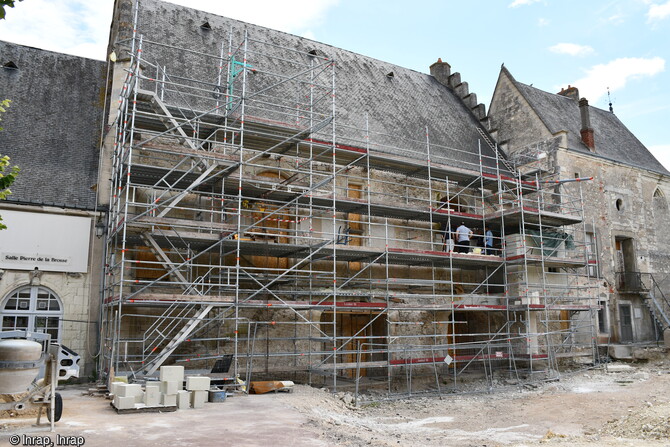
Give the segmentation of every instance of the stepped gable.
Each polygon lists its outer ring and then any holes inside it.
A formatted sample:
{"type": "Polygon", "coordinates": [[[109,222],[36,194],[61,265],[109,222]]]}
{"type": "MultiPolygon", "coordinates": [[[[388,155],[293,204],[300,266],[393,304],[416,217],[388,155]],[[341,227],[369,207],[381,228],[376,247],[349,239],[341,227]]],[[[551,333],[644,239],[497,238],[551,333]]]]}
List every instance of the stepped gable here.
{"type": "MultiPolygon", "coordinates": [[[[241,42],[246,29],[250,38],[273,44],[272,60],[260,60],[261,54],[249,54],[249,63],[260,67],[271,62],[274,72],[281,72],[286,59],[294,58],[296,53],[286,54],[285,47],[302,51],[303,62],[308,63],[310,53],[336,60],[336,113],[338,141],[362,140],[360,132],[353,132],[351,128],[364,129],[366,113],[371,132],[385,135],[372,134],[371,143],[385,145],[380,150],[402,155],[411,155],[404,148],[426,153],[426,126],[428,129],[433,159],[443,156],[452,160],[452,164],[468,166],[472,169],[479,166],[478,149],[480,138],[477,127],[484,129],[478,117],[452,89],[442,84],[431,75],[418,72],[305,38],[192,9],[156,0],[142,0],[140,4],[138,30],[147,44],[147,50],[142,54],[150,62],[169,66],[167,70],[174,75],[192,77],[197,74],[211,80],[216,79],[217,67],[194,54],[172,49],[166,46],[151,46],[151,41],[214,55],[219,54],[223,45],[227,48],[231,26],[234,42],[241,42]]],[[[482,153],[490,158],[484,162],[489,171],[495,170],[495,155],[492,149],[482,142],[482,153]]],[[[132,22],[132,8],[120,8],[122,16],[120,23],[132,22]]],[[[129,33],[127,27],[118,30],[120,40],[129,33]]],[[[329,138],[330,134],[322,130],[322,138],[329,138]]],[[[258,83],[261,75],[249,81],[258,83]]],[[[285,95],[296,95],[288,90],[285,95]]]]}

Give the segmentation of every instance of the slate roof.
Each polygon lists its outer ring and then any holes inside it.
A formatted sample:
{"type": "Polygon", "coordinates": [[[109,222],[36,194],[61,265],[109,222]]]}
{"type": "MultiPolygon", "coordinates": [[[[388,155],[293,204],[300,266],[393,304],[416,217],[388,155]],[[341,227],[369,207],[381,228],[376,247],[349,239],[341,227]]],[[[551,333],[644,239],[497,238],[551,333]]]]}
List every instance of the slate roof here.
{"type": "Polygon", "coordinates": [[[10,157],[12,165],[17,165],[22,169],[11,189],[13,193],[6,201],[84,209],[95,209],[96,193],[90,188],[97,183],[99,152],[99,143],[103,113],[106,63],[102,62],[38,49],[0,41],[0,99],[10,98],[12,102],[0,125],[5,129],[0,132],[0,153],[10,157]],[[11,69],[2,67],[10,60],[19,68],[11,69]]]}
{"type": "MultiPolygon", "coordinates": [[[[197,55],[152,45],[150,41],[216,55],[221,51],[222,44],[227,50],[229,31],[232,26],[235,42],[241,42],[245,28],[251,38],[271,43],[271,54],[264,60],[260,54],[250,54],[249,63],[264,70],[270,67],[277,71],[291,73],[285,59],[295,58],[295,54],[288,54],[282,47],[297,49],[305,53],[304,63],[308,62],[307,52],[314,51],[336,61],[336,140],[345,141],[349,138],[363,139],[361,133],[353,131],[350,127],[364,128],[367,113],[370,131],[395,137],[372,136],[370,142],[396,146],[383,149],[395,153],[402,153],[406,142],[401,142],[400,138],[415,140],[415,151],[426,151],[426,125],[429,133],[433,159],[439,154],[452,159],[455,165],[471,163],[470,168],[478,167],[479,127],[483,129],[480,122],[454,93],[431,76],[305,38],[157,0],[140,0],[138,31],[144,38],[143,56],[148,62],[167,66],[168,74],[189,77],[200,74],[213,81],[216,77],[215,67],[197,55]],[[202,30],[201,25],[207,21],[212,30],[202,30]],[[393,77],[386,76],[392,71],[393,77]]],[[[485,155],[495,158],[494,152],[483,143],[482,148],[485,155]]],[[[262,74],[250,76],[250,82],[261,82],[262,74]]],[[[120,17],[120,23],[131,22],[131,17],[120,17]]],[[[494,168],[496,160],[488,160],[487,164],[494,168]]],[[[286,91],[287,98],[295,93],[286,91]]],[[[324,131],[324,139],[330,136],[324,131]]],[[[131,13],[127,7],[125,15],[131,13]]]]}
{"type": "Polygon", "coordinates": [[[526,99],[547,127],[550,132],[568,131],[568,148],[575,151],[590,154],[666,175],[670,174],[663,166],[635,136],[626,127],[615,114],[589,105],[591,126],[594,130],[595,148],[595,154],[581,141],[581,118],[578,101],[565,96],[549,93],[517,81],[510,75],[517,88],[526,99]]]}

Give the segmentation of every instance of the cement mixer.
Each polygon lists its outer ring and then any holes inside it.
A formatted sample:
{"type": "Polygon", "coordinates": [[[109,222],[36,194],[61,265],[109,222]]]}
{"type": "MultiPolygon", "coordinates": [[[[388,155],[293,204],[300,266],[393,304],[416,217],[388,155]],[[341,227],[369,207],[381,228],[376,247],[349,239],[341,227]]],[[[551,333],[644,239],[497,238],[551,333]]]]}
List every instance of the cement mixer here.
{"type": "Polygon", "coordinates": [[[8,331],[0,333],[0,395],[14,395],[28,392],[20,400],[0,403],[0,410],[13,410],[19,412],[33,406],[39,407],[37,421],[38,425],[44,409],[53,431],[55,423],[61,418],[63,406],[61,395],[55,391],[59,378],[68,377],[78,374],[78,356],[70,351],[62,349],[60,345],[50,343],[50,335],[45,333],[38,333],[26,331],[8,331]],[[63,354],[67,355],[69,351],[77,358],[64,361],[60,358],[63,354]],[[58,368],[61,363],[69,366],[63,374],[63,368],[58,368]]]}

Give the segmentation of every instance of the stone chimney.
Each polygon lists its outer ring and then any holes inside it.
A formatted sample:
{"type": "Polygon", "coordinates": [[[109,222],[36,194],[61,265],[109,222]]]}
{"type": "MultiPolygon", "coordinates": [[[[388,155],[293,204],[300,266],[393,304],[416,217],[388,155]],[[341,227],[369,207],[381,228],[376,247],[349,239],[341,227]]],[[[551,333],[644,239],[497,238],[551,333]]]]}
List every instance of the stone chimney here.
{"type": "Polygon", "coordinates": [[[560,92],[558,92],[558,95],[564,96],[572,99],[576,101],[579,101],[579,92],[577,88],[573,86],[568,85],[568,86],[567,90],[562,88],[560,92]]]}
{"type": "Polygon", "coordinates": [[[449,84],[449,78],[451,74],[451,67],[448,63],[444,62],[439,57],[437,61],[430,66],[430,73],[437,81],[446,86],[450,85],[449,84]]]}
{"type": "Polygon", "coordinates": [[[484,104],[478,104],[476,94],[469,91],[468,83],[462,81],[460,73],[456,72],[452,74],[450,65],[438,58],[437,62],[433,63],[430,67],[430,74],[441,84],[453,91],[456,96],[460,98],[464,105],[469,108],[474,115],[482,124],[485,128],[489,128],[484,104]]]}
{"type": "Polygon", "coordinates": [[[595,151],[594,131],[592,127],[591,127],[588,101],[584,98],[579,100],[579,107],[581,119],[581,138],[584,143],[591,151],[595,151]]]}
{"type": "Polygon", "coordinates": [[[117,45],[117,42],[127,42],[132,38],[133,32],[134,10],[134,0],[114,0],[113,20],[110,29],[110,33],[108,41],[107,56],[115,50],[118,61],[126,61],[131,60],[125,47],[131,46],[127,43],[124,45],[117,45]]]}

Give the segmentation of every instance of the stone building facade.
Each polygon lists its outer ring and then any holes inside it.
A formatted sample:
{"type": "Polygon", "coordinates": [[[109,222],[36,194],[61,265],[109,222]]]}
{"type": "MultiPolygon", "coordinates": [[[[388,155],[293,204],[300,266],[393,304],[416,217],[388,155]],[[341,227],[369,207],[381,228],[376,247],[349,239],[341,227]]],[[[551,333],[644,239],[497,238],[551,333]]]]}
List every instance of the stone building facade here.
{"type": "Polygon", "coordinates": [[[526,170],[538,171],[551,178],[586,180],[581,185],[585,206],[585,217],[589,239],[593,241],[599,267],[593,269],[602,282],[599,294],[601,306],[598,325],[600,342],[626,343],[655,341],[662,338],[663,329],[669,327],[667,303],[670,267],[668,253],[670,239],[664,227],[669,218],[667,196],[670,189],[670,174],[612,112],[590,106],[585,98],[580,98],[577,86],[570,86],[555,95],[518,82],[504,66],[498,80],[489,112],[495,136],[510,157],[526,165],[526,170]]]}
{"type": "Polygon", "coordinates": [[[94,235],[94,226],[103,213],[97,208],[96,196],[102,117],[104,106],[105,63],[4,42],[0,42],[0,92],[13,102],[3,118],[4,130],[0,132],[0,153],[10,156],[11,164],[20,167],[21,171],[8,198],[0,203],[0,214],[8,228],[0,232],[0,312],[2,316],[2,330],[22,329],[49,332],[53,338],[80,355],[81,375],[87,377],[94,375],[99,331],[99,293],[102,257],[100,240],[94,235]]]}
{"type": "MultiPolygon", "coordinates": [[[[0,58],[19,66],[0,69],[0,84],[14,101],[0,144],[24,170],[2,211],[45,215],[47,241],[81,224],[71,238],[78,251],[64,255],[17,249],[1,255],[63,259],[60,268],[44,264],[3,267],[0,294],[4,306],[24,289],[32,294],[26,303],[37,306],[41,292],[58,299],[58,335],[63,343],[83,355],[88,372],[151,374],[163,363],[184,363],[202,372],[289,377],[310,383],[351,385],[356,378],[394,390],[420,383],[430,388],[465,386],[472,375],[491,385],[498,376],[528,378],[554,374],[558,365],[577,357],[599,362],[597,343],[653,341],[664,326],[661,307],[654,316],[645,307],[667,287],[669,237],[659,224],[668,217],[669,174],[612,114],[581,103],[574,88],[555,96],[519,83],[503,67],[488,115],[464,79],[439,59],[427,75],[300,37],[155,0],[116,0],[109,44],[109,62],[96,62],[0,42],[0,58]],[[455,253],[453,235],[461,224],[473,230],[465,253],[455,253]],[[492,247],[483,247],[489,230],[492,247]],[[77,260],[79,267],[61,266],[77,260]]],[[[18,224],[6,235],[30,247],[31,234],[18,224]]],[[[18,309],[3,309],[3,326],[17,323],[18,309]]]]}

